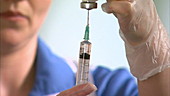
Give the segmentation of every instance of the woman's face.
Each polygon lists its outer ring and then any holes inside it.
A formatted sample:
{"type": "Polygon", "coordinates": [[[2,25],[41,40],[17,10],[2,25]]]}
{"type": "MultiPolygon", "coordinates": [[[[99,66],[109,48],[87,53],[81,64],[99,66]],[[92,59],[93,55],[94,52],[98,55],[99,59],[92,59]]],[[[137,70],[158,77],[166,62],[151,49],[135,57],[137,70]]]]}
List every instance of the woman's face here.
{"type": "Polygon", "coordinates": [[[23,42],[24,41],[28,40],[36,35],[46,15],[51,2],[51,0],[0,0],[0,42],[2,46],[9,46],[18,44],[23,42]]]}

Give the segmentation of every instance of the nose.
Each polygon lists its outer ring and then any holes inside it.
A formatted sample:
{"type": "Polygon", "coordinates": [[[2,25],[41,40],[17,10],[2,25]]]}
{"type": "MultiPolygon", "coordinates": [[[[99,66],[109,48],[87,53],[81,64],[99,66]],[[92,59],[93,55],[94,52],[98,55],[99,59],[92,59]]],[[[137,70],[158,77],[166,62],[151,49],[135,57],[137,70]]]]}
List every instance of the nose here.
{"type": "Polygon", "coordinates": [[[28,1],[26,0],[0,0],[1,1],[28,1]]]}
{"type": "MultiPolygon", "coordinates": [[[[23,2],[24,1],[24,2],[29,0],[1,0],[0,1],[0,8],[7,9],[11,9],[11,10],[15,9],[15,6],[16,8],[19,2],[23,2]]],[[[1,9],[0,11],[2,11],[1,9]]]]}
{"type": "Polygon", "coordinates": [[[0,0],[0,2],[3,2],[1,3],[6,2],[14,2],[25,1],[29,1],[27,0],[0,0]]]}

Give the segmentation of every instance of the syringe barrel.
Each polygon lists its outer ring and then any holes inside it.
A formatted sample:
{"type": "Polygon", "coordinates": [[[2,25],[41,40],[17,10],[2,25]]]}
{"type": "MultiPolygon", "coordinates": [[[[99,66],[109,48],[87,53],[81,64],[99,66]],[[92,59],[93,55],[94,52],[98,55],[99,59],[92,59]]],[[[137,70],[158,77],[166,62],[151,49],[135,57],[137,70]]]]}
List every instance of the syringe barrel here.
{"type": "Polygon", "coordinates": [[[88,41],[82,41],[80,45],[79,59],[78,66],[77,74],[76,79],[76,85],[83,84],[88,82],[89,74],[89,67],[90,59],[91,47],[91,43],[88,41]]]}

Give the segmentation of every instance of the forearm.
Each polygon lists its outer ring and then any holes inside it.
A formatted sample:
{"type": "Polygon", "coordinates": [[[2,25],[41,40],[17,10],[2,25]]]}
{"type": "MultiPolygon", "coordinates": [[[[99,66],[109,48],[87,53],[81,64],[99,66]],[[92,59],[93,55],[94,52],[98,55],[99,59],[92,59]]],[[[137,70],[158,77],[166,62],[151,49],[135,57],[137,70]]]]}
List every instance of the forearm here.
{"type": "Polygon", "coordinates": [[[155,75],[147,79],[148,80],[140,81],[138,79],[138,86],[139,92],[139,96],[170,96],[170,68],[169,68],[167,69],[166,69],[162,72],[155,75]]]}

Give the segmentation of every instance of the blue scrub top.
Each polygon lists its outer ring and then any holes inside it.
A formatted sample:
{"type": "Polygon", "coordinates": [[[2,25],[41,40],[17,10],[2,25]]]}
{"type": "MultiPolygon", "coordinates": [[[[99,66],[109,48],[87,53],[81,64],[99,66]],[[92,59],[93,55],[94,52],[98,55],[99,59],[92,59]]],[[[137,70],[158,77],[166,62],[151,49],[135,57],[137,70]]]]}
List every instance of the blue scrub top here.
{"type": "MultiPolygon", "coordinates": [[[[36,72],[35,83],[29,95],[30,96],[48,96],[46,95],[57,93],[73,87],[75,84],[75,74],[69,66],[64,59],[52,53],[49,48],[45,45],[43,41],[39,39],[38,42],[37,54],[36,59],[36,63],[35,61],[36,67],[36,72]]],[[[98,89],[96,92],[97,96],[138,96],[138,91],[136,83],[133,76],[125,69],[118,69],[114,71],[112,71],[106,68],[102,67],[97,67],[92,73],[94,81],[94,83],[97,87],[98,89]]]]}

